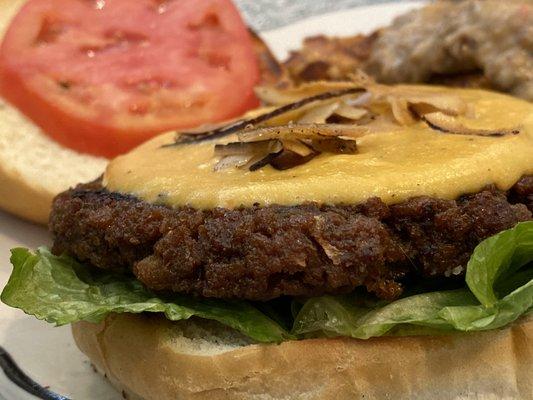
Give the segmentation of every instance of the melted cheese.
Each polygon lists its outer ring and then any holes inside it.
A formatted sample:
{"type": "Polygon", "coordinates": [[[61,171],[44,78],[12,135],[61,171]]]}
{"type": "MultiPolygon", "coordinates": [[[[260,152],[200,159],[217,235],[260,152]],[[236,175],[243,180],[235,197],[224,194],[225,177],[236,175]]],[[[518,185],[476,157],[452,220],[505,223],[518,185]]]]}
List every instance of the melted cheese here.
{"type": "Polygon", "coordinates": [[[533,174],[533,105],[525,101],[487,91],[418,87],[420,90],[449,92],[458,95],[474,106],[475,119],[462,119],[468,126],[488,129],[521,127],[521,133],[513,136],[495,137],[468,136],[438,133],[422,123],[388,132],[370,134],[358,140],[359,153],[355,155],[323,154],[306,164],[284,171],[278,171],[268,166],[256,172],[239,169],[232,169],[216,172],[212,169],[217,161],[213,154],[214,141],[164,148],[160,146],[173,142],[175,134],[171,133],[162,135],[146,143],[130,153],[113,160],[109,165],[104,177],[104,185],[110,190],[134,195],[146,201],[175,207],[188,206],[204,209],[218,207],[233,208],[241,206],[280,204],[294,205],[309,201],[331,204],[356,204],[376,195],[389,205],[415,196],[426,195],[450,200],[464,194],[478,191],[488,184],[494,184],[501,189],[509,189],[523,174],[533,174]]]}

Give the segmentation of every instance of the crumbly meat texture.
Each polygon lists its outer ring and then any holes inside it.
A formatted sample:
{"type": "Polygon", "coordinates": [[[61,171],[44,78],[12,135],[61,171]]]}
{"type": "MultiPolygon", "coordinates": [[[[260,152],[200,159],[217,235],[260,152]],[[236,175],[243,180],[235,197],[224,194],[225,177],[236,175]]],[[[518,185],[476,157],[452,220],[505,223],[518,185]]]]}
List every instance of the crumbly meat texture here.
{"type": "Polygon", "coordinates": [[[372,46],[379,34],[376,32],[368,36],[362,35],[357,35],[349,37],[329,37],[321,35],[305,38],[301,49],[297,51],[292,51],[288,59],[284,64],[293,81],[298,84],[303,82],[319,80],[345,80],[350,78],[350,75],[355,73],[362,67],[364,62],[369,58],[372,46]]]}
{"type": "Polygon", "coordinates": [[[388,206],[375,197],[358,206],[320,206],[316,204],[258,207],[235,209],[196,210],[189,208],[173,209],[144,202],[132,197],[106,191],[99,182],[79,186],[58,196],[54,202],[50,225],[55,241],[52,252],[59,254],[65,252],[95,267],[130,271],[149,288],[158,291],[171,291],[208,297],[266,300],[282,296],[314,296],[349,292],[362,285],[382,299],[393,299],[402,294],[406,278],[419,277],[449,278],[461,274],[475,246],[484,239],[514,225],[518,222],[532,219],[533,177],[523,177],[508,193],[490,187],[474,195],[468,195],[454,201],[423,197],[414,198],[399,204],[388,206]]]}
{"type": "MultiPolygon", "coordinates": [[[[347,37],[329,37],[321,35],[306,38],[300,50],[291,52],[290,56],[283,66],[292,81],[297,84],[319,80],[333,81],[348,80],[360,70],[366,68],[366,64],[371,56],[374,43],[380,38],[382,32],[378,30],[368,36],[362,35],[347,37]]],[[[433,73],[427,79],[418,81],[428,83],[455,87],[474,88],[495,89],[490,81],[483,75],[483,71],[475,70],[457,73],[433,73]]],[[[368,73],[375,78],[373,71],[365,71],[368,73]]]]}
{"type": "Polygon", "coordinates": [[[380,82],[386,83],[411,82],[427,82],[434,74],[460,74],[478,70],[482,71],[487,81],[497,90],[504,91],[531,101],[533,100],[533,3],[529,0],[510,0],[506,1],[488,0],[466,0],[464,1],[444,1],[432,2],[424,7],[413,10],[396,18],[391,25],[381,30],[378,39],[374,42],[371,53],[365,63],[365,70],[380,82]]]}
{"type": "Polygon", "coordinates": [[[510,0],[505,2],[493,0],[466,0],[462,1],[438,1],[402,14],[389,25],[368,35],[358,35],[347,37],[328,37],[323,35],[306,38],[298,51],[293,51],[284,65],[295,83],[317,80],[346,80],[360,68],[380,83],[394,83],[421,82],[458,87],[482,88],[507,92],[527,100],[533,100],[533,2],[526,0],[510,0]]]}

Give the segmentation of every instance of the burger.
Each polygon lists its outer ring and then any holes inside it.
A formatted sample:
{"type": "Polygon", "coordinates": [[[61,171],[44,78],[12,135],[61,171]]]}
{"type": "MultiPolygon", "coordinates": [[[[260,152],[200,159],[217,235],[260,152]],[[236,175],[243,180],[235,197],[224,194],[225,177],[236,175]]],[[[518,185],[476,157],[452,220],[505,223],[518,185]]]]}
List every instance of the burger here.
{"type": "Polygon", "coordinates": [[[407,85],[383,86],[357,77],[348,82],[311,82],[292,89],[260,88],[257,92],[266,106],[233,123],[189,132],[164,134],[111,161],[101,179],[70,189],[55,198],[49,225],[54,240],[52,248],[12,250],[13,273],[2,294],[2,302],[56,325],[71,324],[76,344],[127,398],[163,399],[533,399],[533,317],[533,105],[521,99],[482,90],[407,85]]]}

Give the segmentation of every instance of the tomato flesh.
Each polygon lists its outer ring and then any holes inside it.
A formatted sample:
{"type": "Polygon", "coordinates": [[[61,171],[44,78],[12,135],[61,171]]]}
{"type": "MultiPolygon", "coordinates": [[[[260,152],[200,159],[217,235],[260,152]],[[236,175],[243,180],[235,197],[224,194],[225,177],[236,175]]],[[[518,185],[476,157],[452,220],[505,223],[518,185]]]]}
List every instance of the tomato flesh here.
{"type": "Polygon", "coordinates": [[[13,20],[0,49],[0,93],[56,140],[66,146],[80,151],[110,157],[123,153],[155,135],[168,130],[190,128],[201,124],[222,121],[239,115],[258,104],[252,88],[259,80],[259,67],[246,26],[230,0],[30,0],[13,20]]]}

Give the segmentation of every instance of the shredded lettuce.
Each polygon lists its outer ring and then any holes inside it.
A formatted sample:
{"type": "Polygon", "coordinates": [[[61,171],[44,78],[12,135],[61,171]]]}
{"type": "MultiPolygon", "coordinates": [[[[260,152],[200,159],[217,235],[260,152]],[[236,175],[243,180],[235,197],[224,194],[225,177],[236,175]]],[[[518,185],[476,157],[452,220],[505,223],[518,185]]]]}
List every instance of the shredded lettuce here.
{"type": "Polygon", "coordinates": [[[132,277],[88,269],[68,256],[55,256],[43,247],[34,252],[20,248],[12,250],[13,272],[1,296],[2,302],[58,326],[83,320],[93,322],[101,321],[108,313],[131,313],[152,312],[163,313],[169,319],[174,321],[196,317],[214,320],[231,327],[259,342],[274,342],[311,336],[346,336],[363,339],[383,335],[428,334],[495,329],[507,325],[533,309],[533,222],[525,222],[483,241],[475,250],[467,266],[466,288],[417,294],[388,303],[374,299],[361,291],[343,296],[324,296],[291,303],[286,301],[257,304],[244,301],[227,301],[179,296],[163,297],[153,294],[132,277]]]}

